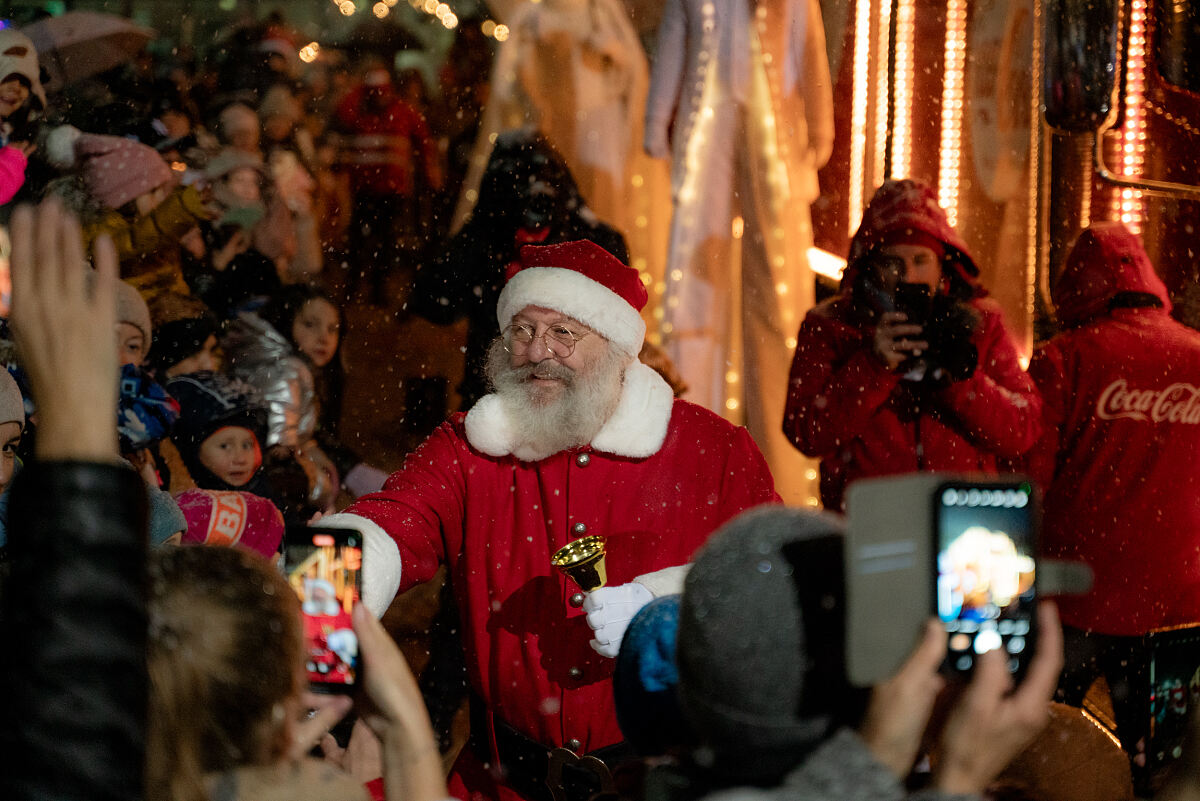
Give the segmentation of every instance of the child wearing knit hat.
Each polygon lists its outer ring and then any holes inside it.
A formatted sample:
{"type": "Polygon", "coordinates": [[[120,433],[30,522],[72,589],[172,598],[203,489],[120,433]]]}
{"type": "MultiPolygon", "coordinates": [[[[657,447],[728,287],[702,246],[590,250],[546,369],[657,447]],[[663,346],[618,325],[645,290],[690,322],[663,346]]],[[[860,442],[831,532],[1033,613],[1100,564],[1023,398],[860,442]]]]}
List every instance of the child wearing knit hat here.
{"type": "Polygon", "coordinates": [[[67,194],[66,200],[74,202],[84,224],[84,245],[88,250],[101,233],[110,235],[116,247],[122,277],[148,296],[169,287],[183,293],[189,292],[180,264],[180,238],[213,215],[195,186],[177,186],[176,174],[153,148],[131,139],[83,132],[69,126],[60,126],[46,138],[47,159],[55,166],[75,169],[75,182],[86,202],[67,194]]]}
{"type": "Polygon", "coordinates": [[[25,421],[24,402],[20,391],[16,382],[8,370],[0,368],[0,492],[6,491],[19,466],[17,455],[17,449],[20,443],[25,421]]]}
{"type": "Polygon", "coordinates": [[[217,336],[220,329],[219,322],[206,305],[195,297],[169,292],[155,296],[150,304],[150,314],[153,325],[153,339],[146,365],[159,381],[166,381],[176,376],[199,371],[213,371],[219,369],[221,360],[217,336]]]}
{"type": "Polygon", "coordinates": [[[246,490],[265,496],[269,494],[262,474],[262,456],[261,443],[266,439],[267,411],[258,390],[243,381],[212,372],[197,372],[176,377],[168,383],[167,390],[180,403],[181,413],[170,436],[197,487],[203,489],[227,491],[246,490]]]}
{"type": "Polygon", "coordinates": [[[45,94],[41,84],[37,52],[32,42],[27,36],[12,28],[0,29],[0,146],[0,204],[8,203],[24,183],[28,155],[32,151],[38,123],[46,104],[45,94]]]}
{"type": "Polygon", "coordinates": [[[119,282],[117,286],[117,302],[116,331],[118,355],[118,364],[123,365],[129,364],[139,367],[143,364],[148,354],[152,339],[152,329],[149,309],[145,301],[135,287],[125,282],[119,282]]]}

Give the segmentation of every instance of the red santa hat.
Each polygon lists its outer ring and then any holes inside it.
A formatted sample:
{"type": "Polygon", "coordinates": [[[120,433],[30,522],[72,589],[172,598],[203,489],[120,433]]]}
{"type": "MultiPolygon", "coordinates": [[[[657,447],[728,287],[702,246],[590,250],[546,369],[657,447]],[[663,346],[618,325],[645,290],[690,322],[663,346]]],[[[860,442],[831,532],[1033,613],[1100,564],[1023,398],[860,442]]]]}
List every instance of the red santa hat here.
{"type": "Polygon", "coordinates": [[[507,283],[498,300],[497,318],[501,328],[507,327],[517,313],[530,305],[557,311],[591,328],[631,357],[636,357],[643,343],[646,327],[640,312],[647,302],[648,294],[637,272],[595,243],[584,240],[553,245],[527,245],[521,248],[519,261],[509,266],[507,283]]]}

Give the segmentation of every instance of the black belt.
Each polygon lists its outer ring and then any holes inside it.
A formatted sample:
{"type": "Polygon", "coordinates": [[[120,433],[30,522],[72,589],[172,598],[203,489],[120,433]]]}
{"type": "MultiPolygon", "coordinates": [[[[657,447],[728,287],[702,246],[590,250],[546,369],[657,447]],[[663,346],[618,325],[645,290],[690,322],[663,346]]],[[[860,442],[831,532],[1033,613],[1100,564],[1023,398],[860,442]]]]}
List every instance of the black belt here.
{"type": "MultiPolygon", "coordinates": [[[[528,801],[601,801],[618,798],[618,790],[614,772],[621,763],[629,761],[634,755],[632,749],[624,742],[605,747],[581,756],[564,747],[550,748],[524,735],[499,719],[493,719],[493,730],[505,783],[528,801]]],[[[487,722],[486,707],[480,699],[472,697],[471,743],[476,752],[485,762],[491,759],[487,738],[487,722]]]]}

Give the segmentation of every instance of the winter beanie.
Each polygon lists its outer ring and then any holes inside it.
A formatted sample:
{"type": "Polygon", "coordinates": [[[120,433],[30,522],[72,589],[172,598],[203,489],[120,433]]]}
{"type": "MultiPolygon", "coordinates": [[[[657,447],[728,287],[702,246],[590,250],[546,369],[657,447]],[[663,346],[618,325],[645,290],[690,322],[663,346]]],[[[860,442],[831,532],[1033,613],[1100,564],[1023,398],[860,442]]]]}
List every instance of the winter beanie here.
{"type": "Polygon", "coordinates": [[[128,323],[138,328],[144,337],[145,347],[149,349],[153,340],[153,332],[149,308],[139,291],[132,285],[124,281],[118,281],[116,290],[117,300],[116,321],[128,323]]]}
{"type": "Polygon", "coordinates": [[[15,74],[24,78],[30,83],[30,92],[43,109],[46,105],[46,95],[40,80],[40,68],[36,49],[32,41],[28,36],[13,28],[0,29],[0,82],[15,74]]]}
{"type": "Polygon", "coordinates": [[[176,499],[187,523],[183,543],[243,547],[269,558],[276,554],[284,534],[284,521],[281,512],[270,500],[248,492],[192,489],[180,493],[176,499]]]}
{"type": "Polygon", "coordinates": [[[497,318],[502,330],[511,323],[513,316],[529,305],[555,310],[590,327],[632,358],[636,358],[643,344],[646,327],[640,313],[649,297],[637,271],[629,267],[594,242],[582,240],[553,245],[527,245],[521,248],[519,261],[509,267],[508,280],[498,300],[497,318]]]}
{"type": "Polygon", "coordinates": [[[153,343],[145,365],[162,377],[166,370],[202,350],[209,337],[218,335],[220,328],[219,322],[204,303],[193,297],[170,292],[156,294],[150,303],[150,315],[153,326],[153,343]]]}
{"type": "Polygon", "coordinates": [[[162,545],[172,536],[177,533],[187,531],[187,521],[179,506],[169,493],[159,488],[147,484],[149,537],[152,545],[162,545]]]}
{"type": "Polygon", "coordinates": [[[685,585],[680,611],[677,653],[680,703],[715,772],[735,781],[772,782],[798,763],[830,732],[833,712],[846,709],[844,653],[844,598],[841,527],[836,518],[826,514],[768,505],[743,513],[716,532],[697,555],[685,585]]]}
{"type": "Polygon", "coordinates": [[[25,411],[23,397],[17,382],[8,370],[0,368],[0,423],[17,422],[23,427],[25,422],[25,411]]]}
{"type": "Polygon", "coordinates": [[[171,438],[193,479],[201,486],[208,489],[244,489],[226,486],[201,464],[198,453],[201,443],[221,428],[232,426],[246,428],[254,434],[261,448],[265,444],[267,433],[267,411],[259,390],[243,381],[210,370],[173,377],[167,384],[167,391],[180,403],[180,415],[171,433],[171,438]]]}
{"type": "Polygon", "coordinates": [[[164,160],[153,148],[130,139],[106,135],[83,133],[76,139],[74,147],[78,165],[88,193],[107,209],[118,209],[138,197],[174,180],[174,174],[164,160]]]}

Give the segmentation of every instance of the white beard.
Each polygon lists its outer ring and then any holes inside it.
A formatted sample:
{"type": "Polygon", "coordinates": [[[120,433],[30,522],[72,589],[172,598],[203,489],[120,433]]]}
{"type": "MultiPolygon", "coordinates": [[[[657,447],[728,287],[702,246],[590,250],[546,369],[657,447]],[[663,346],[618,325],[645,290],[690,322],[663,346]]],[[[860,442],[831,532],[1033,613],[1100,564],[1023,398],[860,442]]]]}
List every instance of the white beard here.
{"type": "Polygon", "coordinates": [[[616,409],[621,394],[628,357],[611,347],[581,374],[552,359],[515,368],[511,367],[509,354],[504,350],[502,341],[498,339],[490,346],[486,368],[489,382],[505,408],[514,433],[512,454],[521,461],[537,462],[563,451],[589,444],[616,409]],[[551,387],[539,387],[532,383],[533,376],[559,378],[562,384],[551,387]]]}

